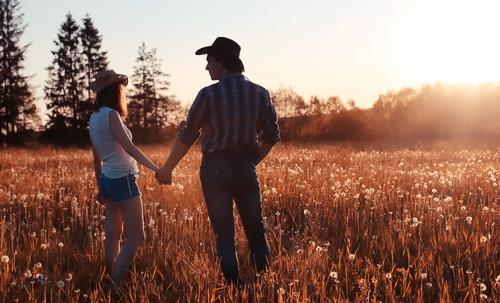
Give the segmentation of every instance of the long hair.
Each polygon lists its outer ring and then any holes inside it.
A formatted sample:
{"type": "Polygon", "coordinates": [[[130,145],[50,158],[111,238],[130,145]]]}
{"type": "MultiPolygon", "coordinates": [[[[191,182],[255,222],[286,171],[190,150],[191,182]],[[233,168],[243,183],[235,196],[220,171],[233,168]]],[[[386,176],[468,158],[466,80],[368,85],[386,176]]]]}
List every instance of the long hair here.
{"type": "Polygon", "coordinates": [[[125,90],[125,86],[118,82],[109,85],[104,88],[100,91],[96,93],[96,98],[94,108],[94,112],[97,112],[101,108],[105,106],[109,107],[117,111],[122,118],[126,118],[128,113],[126,99],[125,90]]]}

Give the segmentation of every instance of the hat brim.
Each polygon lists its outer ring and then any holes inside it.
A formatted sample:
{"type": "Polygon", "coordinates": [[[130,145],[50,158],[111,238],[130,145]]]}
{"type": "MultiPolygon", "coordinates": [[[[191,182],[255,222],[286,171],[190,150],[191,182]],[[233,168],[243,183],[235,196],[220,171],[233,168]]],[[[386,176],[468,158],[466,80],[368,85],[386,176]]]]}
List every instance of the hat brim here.
{"type": "Polygon", "coordinates": [[[216,52],[220,54],[227,55],[233,58],[233,59],[237,59],[240,60],[240,59],[236,54],[231,51],[221,47],[215,46],[207,46],[202,48],[201,48],[194,53],[197,55],[199,55],[208,54],[212,52],[216,52]]]}
{"type": "Polygon", "coordinates": [[[115,83],[120,83],[124,85],[125,86],[127,86],[128,82],[128,78],[126,75],[118,74],[114,74],[109,78],[105,81],[101,82],[102,83],[98,84],[99,81],[94,81],[89,84],[89,88],[93,91],[97,93],[98,92],[105,88],[105,87],[115,83]]]}

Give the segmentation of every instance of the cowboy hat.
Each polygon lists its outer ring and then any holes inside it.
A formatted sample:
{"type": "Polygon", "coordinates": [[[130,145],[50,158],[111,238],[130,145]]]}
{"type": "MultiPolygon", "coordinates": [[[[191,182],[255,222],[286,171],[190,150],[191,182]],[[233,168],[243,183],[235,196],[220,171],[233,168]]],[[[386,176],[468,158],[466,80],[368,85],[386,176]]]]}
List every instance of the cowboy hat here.
{"type": "Polygon", "coordinates": [[[227,54],[231,56],[235,59],[239,59],[240,52],[241,48],[236,42],[228,38],[223,37],[219,37],[215,39],[212,45],[201,48],[194,53],[197,55],[207,54],[210,52],[221,52],[227,54]]]}
{"type": "Polygon", "coordinates": [[[125,75],[121,74],[117,74],[112,70],[109,70],[105,71],[101,71],[96,74],[95,78],[96,80],[90,83],[89,87],[92,91],[97,92],[101,91],[104,88],[109,85],[119,82],[125,86],[128,84],[128,77],[125,75]]]}

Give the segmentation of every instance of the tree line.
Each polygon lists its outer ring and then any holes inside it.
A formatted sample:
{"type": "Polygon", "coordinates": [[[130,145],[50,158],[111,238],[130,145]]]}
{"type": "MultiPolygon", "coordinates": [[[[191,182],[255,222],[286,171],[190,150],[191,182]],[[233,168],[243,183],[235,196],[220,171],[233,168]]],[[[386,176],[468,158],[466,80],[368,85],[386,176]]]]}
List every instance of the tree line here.
{"type": "MultiPolygon", "coordinates": [[[[439,83],[425,84],[418,88],[406,87],[398,91],[392,90],[380,95],[372,107],[367,109],[360,109],[352,98],[343,103],[338,96],[323,97],[313,96],[307,101],[292,89],[282,86],[269,92],[278,113],[282,139],[286,141],[322,140],[335,141],[393,141],[460,138],[467,137],[498,138],[500,134],[500,83],[485,83],[477,85],[454,85],[439,83]]],[[[23,74],[26,51],[31,44],[20,46],[20,40],[26,27],[23,21],[20,0],[0,0],[0,144],[4,146],[37,142],[61,145],[74,145],[85,146],[89,144],[88,124],[93,108],[93,95],[88,87],[96,72],[108,69],[107,52],[101,49],[102,37],[88,14],[79,25],[69,12],[60,28],[54,41],[53,60],[46,69],[48,76],[43,88],[46,105],[49,111],[47,123],[43,126],[35,102],[33,90],[29,83],[30,77],[23,74]]],[[[173,95],[168,95],[170,75],[162,71],[161,64],[162,60],[157,56],[155,48],[148,49],[144,42],[138,49],[133,75],[129,78],[129,115],[125,122],[134,134],[134,141],[141,143],[161,142],[174,138],[186,115],[188,109],[173,95]]]]}
{"type": "Polygon", "coordinates": [[[406,141],[413,142],[429,140],[440,140],[472,138],[489,140],[500,138],[500,83],[484,83],[476,85],[462,84],[457,85],[437,82],[433,84],[425,83],[418,89],[406,87],[398,91],[391,90],[380,95],[372,107],[367,109],[358,108],[353,100],[349,100],[345,106],[336,96],[325,99],[314,96],[307,102],[290,88],[281,87],[272,93],[274,104],[280,113],[282,136],[285,140],[316,140],[369,142],[382,141],[406,141]]]}
{"type": "MultiPolygon", "coordinates": [[[[20,40],[27,25],[23,23],[20,0],[0,0],[0,145],[20,145],[28,141],[35,141],[59,145],[74,145],[85,146],[89,144],[88,123],[94,107],[93,94],[88,87],[97,72],[108,69],[109,63],[106,52],[101,49],[102,37],[88,14],[79,24],[69,12],[60,27],[54,42],[55,49],[51,51],[53,58],[51,63],[46,69],[48,75],[43,88],[45,105],[49,111],[47,124],[42,125],[32,88],[29,84],[29,77],[23,75],[25,55],[29,45],[20,46],[20,40]]],[[[176,97],[168,94],[169,87],[168,74],[162,71],[161,66],[162,61],[156,54],[156,48],[148,49],[144,43],[139,46],[133,74],[129,79],[129,114],[125,122],[132,130],[137,141],[144,143],[157,141],[172,135],[173,131],[185,115],[186,109],[176,97]]]]}

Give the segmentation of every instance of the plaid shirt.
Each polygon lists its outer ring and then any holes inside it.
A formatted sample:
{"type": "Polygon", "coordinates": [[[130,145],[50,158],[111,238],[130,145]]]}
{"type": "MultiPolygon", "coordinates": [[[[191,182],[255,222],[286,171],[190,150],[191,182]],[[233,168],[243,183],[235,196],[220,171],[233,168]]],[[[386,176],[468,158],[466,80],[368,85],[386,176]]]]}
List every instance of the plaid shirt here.
{"type": "Polygon", "coordinates": [[[262,87],[249,81],[240,73],[225,73],[218,82],[202,89],[198,94],[189,111],[185,127],[179,130],[178,137],[184,144],[193,145],[202,134],[202,143],[201,152],[206,153],[225,151],[253,151],[258,149],[258,138],[267,143],[274,144],[280,141],[280,137],[276,111],[270,100],[269,92],[262,87]]]}

